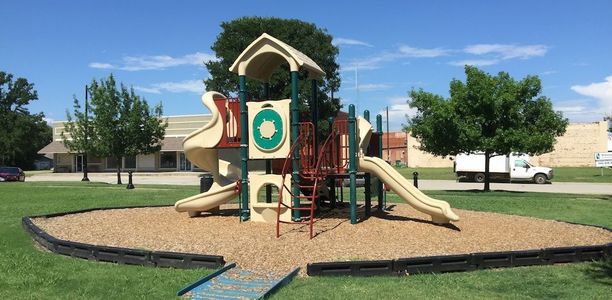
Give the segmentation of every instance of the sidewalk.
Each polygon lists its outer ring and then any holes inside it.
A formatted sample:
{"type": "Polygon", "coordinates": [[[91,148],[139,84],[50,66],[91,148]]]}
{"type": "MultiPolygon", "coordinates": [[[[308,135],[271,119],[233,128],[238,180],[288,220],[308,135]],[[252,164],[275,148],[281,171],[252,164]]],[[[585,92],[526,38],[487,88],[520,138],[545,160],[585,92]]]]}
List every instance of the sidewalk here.
{"type": "MultiPolygon", "coordinates": [[[[567,193],[584,194],[612,194],[612,183],[593,183],[571,182],[553,182],[549,184],[519,183],[490,183],[491,190],[516,191],[525,192],[567,193]]],[[[451,180],[419,180],[419,188],[423,190],[483,190],[484,183],[463,182],[459,182],[451,180]]]]}
{"type": "MultiPolygon", "coordinates": [[[[491,183],[491,189],[495,190],[529,192],[564,193],[587,194],[612,194],[612,183],[590,183],[568,182],[553,182],[550,184],[545,184],[541,185],[529,183],[491,183]]],[[[143,184],[195,185],[199,185],[199,178],[200,172],[159,172],[157,173],[133,173],[133,181],[134,185],[143,184]]],[[[483,183],[459,182],[452,180],[419,180],[419,188],[423,190],[483,190],[483,183]]],[[[43,174],[37,174],[27,177],[25,181],[80,181],[83,177],[82,173],[45,173],[43,174]]],[[[90,173],[88,176],[91,182],[104,182],[113,184],[116,183],[116,173],[90,173]]],[[[127,184],[128,180],[128,173],[121,173],[122,183],[127,184]]]]}
{"type": "MultiPolygon", "coordinates": [[[[181,185],[199,185],[199,176],[202,172],[133,172],[133,182],[135,185],[140,184],[158,184],[181,185]]],[[[83,173],[46,173],[42,174],[36,174],[26,178],[26,182],[55,181],[80,181],[83,177],[83,173]]],[[[89,173],[88,176],[91,182],[103,182],[113,184],[117,182],[117,177],[116,173],[89,173]]],[[[121,179],[123,184],[128,184],[128,172],[121,172],[121,179]]]]}

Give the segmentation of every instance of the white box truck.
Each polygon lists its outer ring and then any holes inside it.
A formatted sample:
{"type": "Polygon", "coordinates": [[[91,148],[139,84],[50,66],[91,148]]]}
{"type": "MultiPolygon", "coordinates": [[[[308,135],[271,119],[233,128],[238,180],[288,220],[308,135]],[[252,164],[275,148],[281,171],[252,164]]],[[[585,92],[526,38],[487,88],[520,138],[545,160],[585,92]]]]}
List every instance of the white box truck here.
{"type": "MultiPolygon", "coordinates": [[[[539,184],[545,183],[553,178],[553,172],[552,168],[535,166],[528,162],[529,156],[525,155],[511,154],[507,156],[499,155],[490,157],[490,162],[489,166],[490,176],[492,180],[498,180],[503,179],[513,181],[532,181],[539,184]]],[[[454,171],[457,177],[477,182],[484,182],[485,178],[485,155],[481,153],[479,154],[458,154],[455,159],[454,166],[454,171]]]]}

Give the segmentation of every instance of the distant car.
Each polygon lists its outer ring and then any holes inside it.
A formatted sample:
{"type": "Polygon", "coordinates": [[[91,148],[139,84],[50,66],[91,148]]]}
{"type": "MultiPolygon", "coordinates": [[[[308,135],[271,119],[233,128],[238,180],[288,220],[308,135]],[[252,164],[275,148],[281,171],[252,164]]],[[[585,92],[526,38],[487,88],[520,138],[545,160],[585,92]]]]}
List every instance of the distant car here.
{"type": "Polygon", "coordinates": [[[0,167],[0,181],[17,181],[24,182],[25,180],[25,174],[20,168],[16,167],[0,167]]]}

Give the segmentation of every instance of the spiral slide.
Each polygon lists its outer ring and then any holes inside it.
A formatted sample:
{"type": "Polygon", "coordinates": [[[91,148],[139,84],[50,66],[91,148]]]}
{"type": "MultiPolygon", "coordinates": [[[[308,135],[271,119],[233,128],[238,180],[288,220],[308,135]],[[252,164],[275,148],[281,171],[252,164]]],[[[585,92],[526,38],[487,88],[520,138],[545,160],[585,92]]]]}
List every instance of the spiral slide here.
{"type": "Polygon", "coordinates": [[[215,92],[207,92],[202,97],[202,102],[211,112],[212,116],[211,121],[201,128],[195,131],[186,137],[183,142],[183,147],[187,158],[201,169],[208,171],[213,175],[214,182],[209,191],[202,193],[177,201],[174,206],[176,211],[181,212],[189,212],[190,216],[194,216],[201,212],[216,208],[220,205],[226,203],[238,195],[237,181],[240,177],[240,170],[235,166],[226,161],[218,159],[218,150],[214,148],[222,138],[223,132],[223,123],[213,99],[220,97],[225,98],[222,94],[215,92]]]}

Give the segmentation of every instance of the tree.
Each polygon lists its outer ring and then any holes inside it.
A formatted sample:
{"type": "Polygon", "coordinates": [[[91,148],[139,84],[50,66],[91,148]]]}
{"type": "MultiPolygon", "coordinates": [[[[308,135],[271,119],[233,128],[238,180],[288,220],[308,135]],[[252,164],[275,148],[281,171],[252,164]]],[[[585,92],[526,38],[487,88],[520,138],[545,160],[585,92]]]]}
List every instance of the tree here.
{"type": "Polygon", "coordinates": [[[552,151],[557,137],[564,134],[568,121],[561,113],[553,111],[551,100],[541,94],[541,82],[537,76],[528,76],[519,81],[514,80],[507,72],[500,72],[495,77],[475,67],[465,66],[466,82],[454,79],[450,82],[450,99],[445,99],[441,96],[419,90],[411,90],[409,106],[417,109],[417,114],[410,121],[413,136],[420,140],[422,150],[439,156],[454,155],[461,153],[483,152],[485,157],[485,178],[484,191],[490,191],[489,158],[496,155],[507,155],[514,152],[538,155],[552,151]]]}
{"type": "MultiPolygon", "coordinates": [[[[326,94],[338,91],[340,84],[339,67],[335,60],[340,50],[332,44],[332,37],[323,29],[317,28],[314,24],[292,19],[253,17],[245,17],[221,23],[222,31],[211,48],[219,59],[207,62],[206,66],[211,76],[205,80],[205,84],[208,89],[217,91],[227,95],[236,95],[238,91],[238,77],[229,71],[230,67],[244,49],[264,32],[269,34],[281,40],[304,53],[315,61],[326,73],[326,77],[319,84],[318,100],[319,104],[319,127],[323,132],[328,129],[327,118],[335,115],[341,106],[338,98],[332,99],[326,94]]],[[[280,99],[289,97],[291,91],[289,70],[288,66],[284,65],[272,76],[270,82],[270,93],[271,99],[280,99]]],[[[299,90],[300,110],[303,118],[309,118],[308,100],[310,96],[310,83],[304,79],[308,78],[306,72],[300,72],[299,76],[300,82],[299,90]]],[[[263,90],[260,82],[247,79],[247,94],[257,99],[263,99],[263,90]]]]}
{"type": "MultiPolygon", "coordinates": [[[[91,143],[89,142],[91,138],[91,130],[89,125],[91,121],[89,117],[85,112],[81,111],[81,107],[77,98],[73,95],[73,109],[74,119],[67,109],[66,114],[67,120],[65,123],[65,131],[60,133],[64,146],[69,149],[73,153],[91,153],[93,150],[91,143]],[[69,138],[64,134],[69,132],[69,138]]],[[[84,162],[84,171],[86,167],[87,159],[84,162]]]]}
{"type": "Polygon", "coordinates": [[[0,165],[13,165],[18,166],[24,169],[31,169],[35,160],[41,156],[36,153],[52,140],[52,131],[44,119],[44,114],[40,113],[36,114],[31,114],[26,106],[31,102],[38,99],[37,93],[34,89],[34,84],[30,83],[24,78],[18,78],[13,82],[13,75],[0,70],[0,165]]]}
{"type": "Polygon", "coordinates": [[[91,113],[90,119],[81,111],[78,102],[75,97],[74,112],[74,122],[71,115],[67,112],[67,120],[66,131],[70,136],[70,140],[62,135],[65,145],[74,152],[80,152],[87,151],[97,156],[114,158],[117,162],[117,184],[121,184],[121,162],[124,157],[135,156],[139,154],[149,154],[160,150],[167,124],[162,118],[162,107],[160,103],[151,109],[145,99],[135,94],[132,88],[128,89],[122,83],[118,89],[112,73],[108,78],[98,81],[94,79],[89,87],[89,93],[91,97],[90,109],[91,113]],[[86,119],[90,126],[86,126],[86,119]]]}

